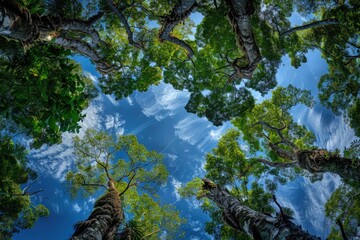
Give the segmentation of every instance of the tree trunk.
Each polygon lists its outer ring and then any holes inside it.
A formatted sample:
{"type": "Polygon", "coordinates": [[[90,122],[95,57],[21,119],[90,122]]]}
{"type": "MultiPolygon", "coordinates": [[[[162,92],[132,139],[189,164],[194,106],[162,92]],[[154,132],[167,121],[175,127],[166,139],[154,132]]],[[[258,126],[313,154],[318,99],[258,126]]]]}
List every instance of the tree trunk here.
{"type": "Polygon", "coordinates": [[[351,179],[355,180],[360,181],[360,161],[341,157],[337,154],[333,154],[325,150],[320,149],[318,150],[304,150],[296,152],[298,162],[300,167],[309,171],[313,173],[320,173],[327,172],[334,173],[345,179],[351,179]]]}
{"type": "Polygon", "coordinates": [[[267,240],[276,239],[292,239],[315,240],[318,238],[309,234],[291,222],[289,221],[284,221],[278,218],[272,217],[253,210],[243,205],[224,188],[215,185],[214,183],[207,179],[203,179],[203,188],[206,192],[204,196],[208,198],[217,204],[217,206],[223,210],[224,221],[230,226],[237,230],[245,232],[255,239],[267,240]]]}
{"type": "Polygon", "coordinates": [[[240,77],[251,79],[252,75],[258,64],[262,58],[258,47],[255,40],[251,25],[251,16],[254,12],[254,5],[253,1],[247,0],[226,0],[226,4],[228,5],[230,10],[228,14],[229,21],[236,35],[236,40],[239,47],[245,54],[246,58],[248,62],[247,66],[243,67],[237,66],[234,64],[237,74],[240,77]]]}
{"type": "Polygon", "coordinates": [[[117,230],[119,226],[123,220],[123,213],[119,193],[116,189],[113,181],[109,181],[109,185],[108,192],[103,196],[97,200],[94,206],[94,209],[89,217],[86,221],[80,222],[75,225],[75,231],[71,239],[72,240],[110,240],[114,239],[117,230]]]}
{"type": "Polygon", "coordinates": [[[30,12],[26,9],[22,9],[15,3],[11,1],[7,0],[0,0],[0,35],[18,40],[24,43],[29,43],[33,41],[38,38],[39,38],[40,34],[39,30],[31,16],[30,12]]]}
{"type": "Polygon", "coordinates": [[[62,19],[58,17],[50,16],[45,16],[31,15],[28,10],[20,7],[15,1],[7,0],[0,0],[0,35],[9,38],[19,41],[25,45],[30,45],[42,41],[42,42],[49,41],[55,38],[54,44],[56,44],[90,58],[94,62],[101,73],[107,74],[114,70],[115,66],[110,65],[106,63],[101,55],[95,48],[85,41],[81,39],[75,39],[62,36],[64,32],[78,31],[84,33],[85,33],[91,37],[94,44],[103,43],[100,38],[98,33],[91,25],[103,15],[99,14],[87,21],[72,19],[62,19]]]}
{"type": "Polygon", "coordinates": [[[195,0],[180,0],[174,7],[170,14],[163,17],[162,22],[162,26],[160,30],[159,31],[159,39],[162,41],[168,41],[178,45],[188,51],[188,57],[191,58],[194,54],[194,52],[192,48],[185,42],[171,35],[171,33],[175,26],[186,19],[197,5],[195,0]]]}

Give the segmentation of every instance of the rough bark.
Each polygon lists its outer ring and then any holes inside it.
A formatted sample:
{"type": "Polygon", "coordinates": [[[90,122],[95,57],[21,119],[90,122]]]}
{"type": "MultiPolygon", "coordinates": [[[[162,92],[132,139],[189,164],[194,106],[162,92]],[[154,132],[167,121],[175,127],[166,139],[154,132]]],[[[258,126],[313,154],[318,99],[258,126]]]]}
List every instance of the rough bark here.
{"type": "Polygon", "coordinates": [[[337,19],[325,19],[323,20],[314,22],[300,26],[289,29],[280,33],[280,37],[281,36],[289,35],[297,31],[304,30],[308,29],[313,28],[324,26],[340,24],[339,23],[337,19]]]}
{"type": "Polygon", "coordinates": [[[29,45],[38,42],[48,41],[55,38],[55,44],[59,45],[65,48],[86,56],[95,62],[100,72],[106,74],[110,72],[114,69],[114,66],[107,64],[94,47],[81,39],[76,39],[64,37],[66,32],[75,31],[84,33],[90,36],[94,44],[103,43],[101,40],[97,31],[93,29],[91,25],[103,15],[101,14],[91,18],[87,21],[72,19],[62,19],[58,17],[46,16],[31,15],[28,10],[20,7],[16,2],[4,0],[0,0],[0,35],[7,38],[19,41],[25,45],[29,45]]]}
{"type": "Polygon", "coordinates": [[[334,173],[345,179],[351,179],[355,180],[360,181],[360,161],[341,157],[337,154],[330,153],[326,150],[320,149],[314,150],[304,150],[296,152],[298,162],[300,167],[309,171],[313,173],[318,173],[327,172],[334,173]]]}
{"type": "MultiPolygon", "coordinates": [[[[295,163],[301,168],[307,170],[312,173],[323,173],[327,172],[336,174],[345,179],[351,179],[355,180],[360,181],[360,161],[341,157],[337,154],[334,154],[328,151],[323,149],[305,150],[300,150],[288,151],[281,148],[270,142],[269,147],[279,156],[288,160],[292,161],[292,164],[295,163]]],[[[260,161],[264,163],[270,166],[277,167],[291,167],[291,165],[287,166],[271,162],[264,160],[260,161]]]]}
{"type": "Polygon", "coordinates": [[[235,59],[233,66],[235,68],[237,76],[243,78],[251,79],[254,71],[262,58],[258,47],[255,40],[251,25],[251,17],[254,12],[254,8],[253,1],[247,0],[226,0],[226,4],[228,5],[229,9],[228,18],[231,25],[236,35],[236,39],[238,46],[245,54],[246,59],[248,63],[247,65],[243,67],[237,65],[237,61],[235,59]]]}
{"type": "Polygon", "coordinates": [[[27,9],[23,9],[17,6],[17,4],[11,1],[4,0],[0,0],[0,34],[2,36],[19,40],[24,43],[28,43],[33,41],[39,38],[40,34],[39,30],[32,18],[30,13],[27,9]]]}
{"type": "Polygon", "coordinates": [[[278,218],[272,217],[253,210],[243,205],[224,188],[217,186],[211,181],[207,179],[203,179],[203,189],[206,193],[204,196],[208,198],[217,204],[217,206],[223,210],[224,221],[230,226],[237,230],[245,232],[255,239],[262,239],[266,240],[279,239],[291,239],[314,240],[318,238],[309,234],[289,221],[284,221],[278,218]]]}
{"type": "Polygon", "coordinates": [[[171,33],[175,26],[179,25],[178,24],[186,19],[197,5],[196,1],[194,0],[180,0],[174,7],[172,11],[167,15],[163,17],[162,18],[162,26],[158,34],[160,41],[168,41],[178,45],[183,48],[187,50],[188,54],[189,59],[190,58],[194,55],[194,51],[193,50],[185,41],[181,40],[176,37],[172,36],[171,33]]]}
{"type": "Polygon", "coordinates": [[[94,210],[86,221],[80,222],[75,225],[75,231],[71,239],[72,240],[109,240],[114,239],[117,230],[119,226],[123,220],[123,213],[119,193],[116,189],[113,181],[109,181],[109,185],[108,192],[103,196],[97,200],[94,206],[94,210]]]}

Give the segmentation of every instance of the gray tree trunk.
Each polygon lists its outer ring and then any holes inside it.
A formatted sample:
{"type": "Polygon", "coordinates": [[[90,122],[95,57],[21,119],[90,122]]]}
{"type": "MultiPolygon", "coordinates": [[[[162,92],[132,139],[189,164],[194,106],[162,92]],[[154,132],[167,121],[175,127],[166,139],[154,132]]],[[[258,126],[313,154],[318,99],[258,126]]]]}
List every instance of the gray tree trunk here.
{"type": "Polygon", "coordinates": [[[237,74],[241,77],[251,79],[252,75],[258,64],[262,58],[258,47],[255,41],[254,35],[252,30],[251,21],[251,17],[254,11],[253,1],[247,0],[226,0],[226,4],[227,4],[230,10],[228,14],[229,21],[236,35],[236,40],[239,47],[245,54],[245,55],[249,64],[245,67],[241,67],[234,65],[235,69],[237,70],[237,74]]]}
{"type": "Polygon", "coordinates": [[[266,215],[262,213],[253,210],[243,205],[224,188],[218,186],[208,179],[203,179],[203,189],[206,192],[204,196],[216,203],[218,207],[222,209],[225,223],[237,230],[245,232],[255,239],[268,240],[282,239],[313,240],[319,239],[308,233],[289,221],[285,221],[281,219],[266,215]]]}

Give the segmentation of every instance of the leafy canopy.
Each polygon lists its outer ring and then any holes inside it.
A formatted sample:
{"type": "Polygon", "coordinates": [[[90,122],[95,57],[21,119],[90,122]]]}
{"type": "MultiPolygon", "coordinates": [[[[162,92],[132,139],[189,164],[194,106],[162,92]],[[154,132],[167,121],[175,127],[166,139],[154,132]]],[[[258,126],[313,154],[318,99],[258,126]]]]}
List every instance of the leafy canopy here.
{"type": "Polygon", "coordinates": [[[134,221],[140,223],[142,233],[150,239],[156,239],[165,232],[168,240],[178,231],[178,227],[184,220],[179,217],[179,212],[169,205],[161,205],[157,199],[156,194],[156,188],[167,181],[168,175],[166,168],[162,163],[163,156],[157,152],[147,150],[145,146],[139,143],[135,135],[119,136],[115,139],[106,133],[91,129],[87,129],[83,137],[76,136],[73,140],[75,162],[74,171],[67,172],[66,179],[69,185],[72,196],[80,195],[85,197],[93,194],[106,187],[108,181],[114,181],[117,189],[124,203],[124,210],[129,217],[134,221]]]}

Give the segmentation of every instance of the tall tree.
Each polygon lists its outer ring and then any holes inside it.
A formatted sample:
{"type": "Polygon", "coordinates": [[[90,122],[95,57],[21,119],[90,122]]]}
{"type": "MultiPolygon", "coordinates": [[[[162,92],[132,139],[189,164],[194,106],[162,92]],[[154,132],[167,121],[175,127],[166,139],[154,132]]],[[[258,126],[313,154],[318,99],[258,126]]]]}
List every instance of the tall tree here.
{"type": "Polygon", "coordinates": [[[294,224],[291,221],[269,216],[255,211],[241,203],[239,200],[232,196],[227,189],[217,185],[208,179],[204,178],[203,180],[202,192],[199,198],[205,197],[215,202],[220,209],[222,209],[224,218],[226,218],[229,225],[237,230],[244,231],[255,239],[319,239],[312,235],[311,235],[294,224]]]}
{"type": "Polygon", "coordinates": [[[7,239],[11,239],[12,235],[23,229],[30,229],[39,217],[49,216],[49,211],[44,205],[40,204],[35,205],[31,200],[32,196],[42,191],[43,190],[35,190],[33,186],[36,181],[36,173],[27,166],[28,161],[26,157],[26,152],[24,147],[19,144],[15,143],[7,136],[1,136],[0,141],[0,160],[1,164],[0,173],[0,238],[5,240],[7,239]],[[27,184],[26,188],[21,186],[27,184]]]}
{"type": "MultiPolygon", "coordinates": [[[[252,209],[269,215],[274,213],[274,209],[269,205],[272,201],[272,193],[264,191],[264,186],[258,181],[265,169],[258,161],[252,159],[248,159],[239,145],[240,137],[240,132],[234,129],[230,129],[220,139],[216,148],[206,155],[206,160],[205,167],[206,173],[205,177],[214,179],[215,183],[222,186],[227,186],[230,188],[229,193],[242,204],[252,209]]],[[[216,206],[213,202],[205,200],[201,207],[211,217],[211,221],[205,224],[205,231],[215,237],[215,239],[249,239],[247,233],[238,228],[234,228],[230,219],[223,215],[223,211],[216,206]]],[[[196,178],[184,187],[178,190],[182,197],[189,197],[203,194],[200,190],[202,183],[202,179],[196,178]]]]}
{"type": "Polygon", "coordinates": [[[337,153],[333,153],[324,149],[318,149],[312,145],[315,139],[313,134],[304,127],[293,122],[289,110],[298,103],[302,103],[308,106],[312,107],[312,98],[309,91],[299,90],[290,85],[287,88],[279,87],[272,93],[272,98],[261,103],[255,106],[254,109],[243,116],[234,120],[234,125],[239,128],[244,135],[244,140],[248,142],[253,151],[260,150],[267,151],[272,159],[268,159],[258,158],[259,161],[269,166],[278,168],[299,167],[315,174],[327,172],[335,173],[345,179],[347,178],[355,180],[359,180],[359,175],[357,174],[360,169],[358,163],[358,159],[355,160],[341,156],[337,153]]]}
{"type": "Polygon", "coordinates": [[[123,211],[131,213],[134,221],[139,222],[144,236],[148,236],[148,239],[154,239],[166,232],[169,239],[175,231],[176,232],[182,220],[178,215],[179,213],[169,206],[162,206],[150,196],[155,193],[156,186],[166,181],[168,174],[165,167],[161,162],[163,156],[154,151],[148,151],[143,144],[138,143],[136,137],[132,135],[126,136],[119,136],[116,141],[110,136],[103,132],[99,132],[92,129],[88,129],[83,138],[74,137],[74,153],[76,157],[75,168],[75,172],[69,172],[66,177],[73,195],[79,194],[85,196],[92,194],[101,189],[106,189],[104,195],[95,203],[93,212],[86,221],[81,222],[76,225],[72,239],[113,239],[121,223],[125,222],[123,211]]]}

